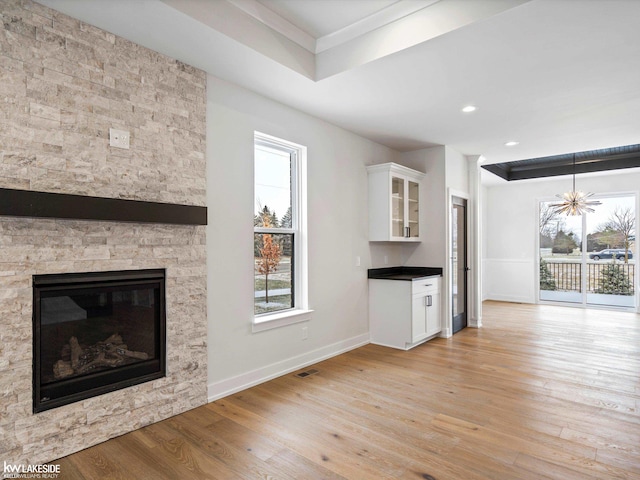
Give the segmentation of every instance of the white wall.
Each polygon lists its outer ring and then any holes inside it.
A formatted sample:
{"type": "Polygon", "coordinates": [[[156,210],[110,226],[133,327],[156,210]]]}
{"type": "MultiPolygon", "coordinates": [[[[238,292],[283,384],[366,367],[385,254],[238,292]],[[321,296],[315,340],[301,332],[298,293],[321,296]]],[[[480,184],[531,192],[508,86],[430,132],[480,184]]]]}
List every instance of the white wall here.
{"type": "Polygon", "coordinates": [[[447,188],[464,194],[469,194],[469,185],[468,162],[467,157],[449,146],[445,146],[446,185],[447,188]]]}
{"type": "MultiPolygon", "coordinates": [[[[421,223],[423,241],[418,244],[404,246],[404,264],[443,268],[442,301],[443,337],[452,335],[450,263],[448,259],[450,255],[449,227],[451,210],[449,196],[453,193],[470,199],[468,158],[449,146],[439,146],[402,154],[401,160],[404,165],[426,173],[426,176],[421,185],[424,191],[424,201],[422,206],[421,223]]],[[[474,283],[469,283],[470,288],[474,288],[474,283]]],[[[475,317],[472,323],[476,324],[475,317]]]]}
{"type": "Polygon", "coordinates": [[[401,154],[401,160],[402,164],[427,174],[421,185],[424,191],[425,199],[422,208],[421,221],[423,241],[419,244],[405,246],[404,260],[407,265],[415,265],[444,268],[447,263],[446,259],[447,227],[449,211],[448,206],[448,189],[464,194],[469,194],[468,161],[465,156],[448,146],[439,146],[401,154]]]}
{"type": "Polygon", "coordinates": [[[384,256],[388,257],[388,265],[402,264],[402,247],[368,243],[368,188],[366,165],[398,160],[398,153],[325,122],[209,75],[207,113],[207,168],[209,220],[207,235],[209,278],[208,282],[209,356],[208,370],[209,398],[213,399],[368,342],[367,267],[384,265],[384,256]],[[257,333],[250,332],[253,310],[253,136],[255,130],[307,146],[308,152],[309,302],[314,311],[311,321],[257,333]],[[308,339],[302,341],[302,324],[308,327],[308,339]],[[356,267],[356,256],[361,257],[361,267],[356,267]]]}
{"type": "MultiPolygon", "coordinates": [[[[536,303],[537,234],[537,205],[540,200],[549,200],[559,193],[563,193],[571,188],[571,177],[558,177],[558,178],[516,181],[497,186],[489,186],[484,188],[482,229],[483,233],[483,298],[488,299],[530,303],[536,303]]],[[[623,170],[614,174],[598,175],[578,175],[576,181],[577,189],[603,195],[618,193],[637,193],[640,185],[640,173],[630,170],[623,170]]]]}
{"type": "Polygon", "coordinates": [[[427,174],[421,183],[424,195],[421,215],[422,243],[404,246],[404,261],[406,265],[434,267],[444,268],[446,254],[445,249],[446,229],[446,187],[445,146],[418,150],[402,154],[402,164],[427,174]]]}
{"type": "Polygon", "coordinates": [[[481,249],[480,253],[481,277],[481,293],[480,291],[481,300],[484,301],[488,299],[487,294],[487,282],[489,278],[486,258],[488,258],[487,251],[487,246],[488,230],[485,225],[488,220],[488,198],[489,188],[484,185],[480,185],[480,198],[481,196],[479,216],[480,214],[480,223],[481,249]]]}

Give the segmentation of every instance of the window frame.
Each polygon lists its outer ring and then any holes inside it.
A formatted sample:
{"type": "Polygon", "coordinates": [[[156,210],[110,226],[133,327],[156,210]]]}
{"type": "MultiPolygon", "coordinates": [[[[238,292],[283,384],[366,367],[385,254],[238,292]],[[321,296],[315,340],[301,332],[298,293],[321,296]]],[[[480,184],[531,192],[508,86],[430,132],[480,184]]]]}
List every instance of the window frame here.
{"type": "Polygon", "coordinates": [[[258,332],[296,323],[309,321],[311,312],[308,305],[307,244],[307,226],[306,215],[307,211],[306,188],[307,173],[306,169],[307,157],[307,150],[304,146],[279,138],[256,131],[254,131],[254,179],[253,194],[255,202],[255,175],[256,149],[260,147],[288,153],[291,159],[291,213],[292,221],[291,228],[270,228],[254,226],[253,234],[293,234],[291,274],[292,278],[292,308],[258,314],[253,313],[252,324],[252,332],[258,332]]]}

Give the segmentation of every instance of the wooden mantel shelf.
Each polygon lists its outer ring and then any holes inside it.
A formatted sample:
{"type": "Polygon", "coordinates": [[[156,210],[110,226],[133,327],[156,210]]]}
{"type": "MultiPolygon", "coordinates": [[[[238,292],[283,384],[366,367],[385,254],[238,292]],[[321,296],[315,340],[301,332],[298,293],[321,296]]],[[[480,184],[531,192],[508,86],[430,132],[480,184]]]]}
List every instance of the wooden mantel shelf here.
{"type": "Polygon", "coordinates": [[[207,225],[207,207],[111,198],[55,193],[0,188],[0,216],[10,216],[44,218],[129,222],[174,224],[187,225],[207,225]]]}

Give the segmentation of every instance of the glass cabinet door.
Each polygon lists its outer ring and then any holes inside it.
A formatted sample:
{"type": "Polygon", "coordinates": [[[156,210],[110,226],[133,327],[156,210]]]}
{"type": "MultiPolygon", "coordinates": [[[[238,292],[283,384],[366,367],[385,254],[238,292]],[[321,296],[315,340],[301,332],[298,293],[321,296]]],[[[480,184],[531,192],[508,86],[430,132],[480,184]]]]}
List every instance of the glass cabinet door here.
{"type": "Polygon", "coordinates": [[[409,237],[419,237],[419,184],[408,180],[408,217],[409,237]]]}
{"type": "Polygon", "coordinates": [[[419,191],[422,180],[426,174],[404,166],[390,162],[383,164],[367,166],[369,189],[369,240],[373,242],[419,242],[427,231],[423,225],[418,224],[425,219],[420,219],[420,211],[419,202],[424,200],[424,193],[419,191]]]}
{"type": "Polygon", "coordinates": [[[404,229],[405,205],[405,180],[402,178],[392,177],[392,200],[391,236],[396,237],[404,237],[405,235],[404,229]]]}

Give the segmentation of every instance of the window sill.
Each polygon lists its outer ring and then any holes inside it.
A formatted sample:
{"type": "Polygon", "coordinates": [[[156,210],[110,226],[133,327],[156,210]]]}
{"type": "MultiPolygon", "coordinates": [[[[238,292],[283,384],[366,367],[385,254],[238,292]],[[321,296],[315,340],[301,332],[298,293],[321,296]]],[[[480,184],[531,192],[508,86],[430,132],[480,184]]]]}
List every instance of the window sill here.
{"type": "Polygon", "coordinates": [[[310,320],[313,310],[307,310],[297,309],[284,312],[272,314],[254,318],[252,325],[252,333],[256,333],[281,327],[297,323],[305,322],[310,320]]]}

